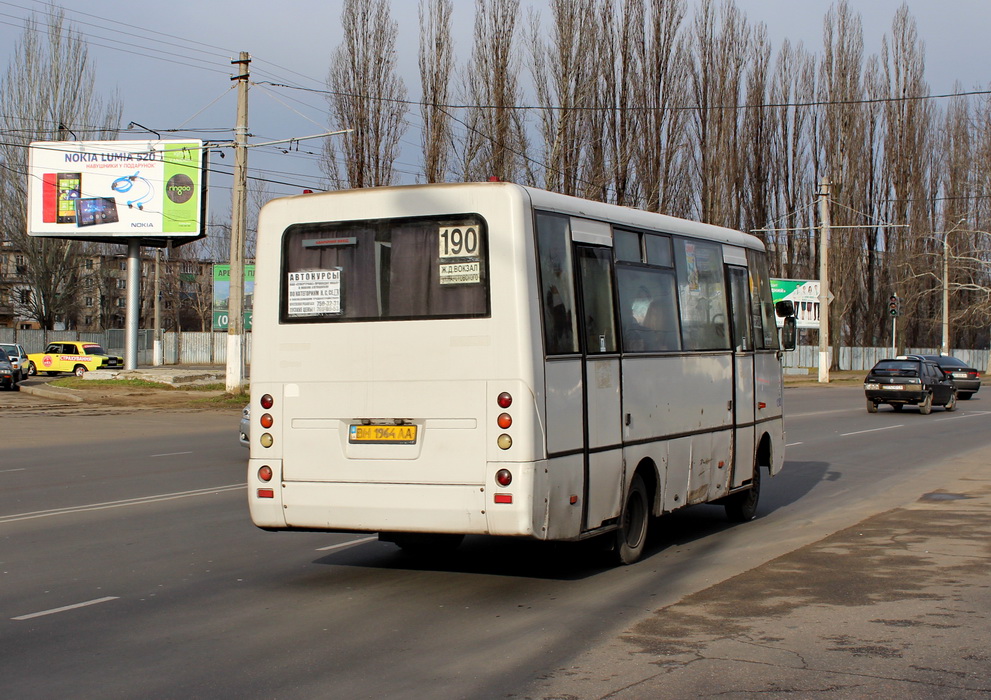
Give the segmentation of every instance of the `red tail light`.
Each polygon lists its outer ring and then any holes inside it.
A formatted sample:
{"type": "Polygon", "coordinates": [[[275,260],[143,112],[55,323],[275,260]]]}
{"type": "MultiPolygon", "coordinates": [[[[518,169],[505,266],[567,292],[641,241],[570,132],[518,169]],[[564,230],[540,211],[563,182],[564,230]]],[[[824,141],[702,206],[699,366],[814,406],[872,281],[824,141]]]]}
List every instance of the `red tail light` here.
{"type": "Polygon", "coordinates": [[[513,400],[511,395],[507,392],[501,392],[497,398],[497,402],[500,407],[504,409],[509,408],[511,405],[513,400]]]}
{"type": "Polygon", "coordinates": [[[267,498],[271,499],[274,498],[274,489],[268,488],[259,488],[257,491],[257,498],[267,498]]]}
{"type": "Polygon", "coordinates": [[[263,409],[270,409],[274,404],[274,398],[269,394],[264,394],[260,399],[260,403],[263,409]]]}
{"type": "Polygon", "coordinates": [[[273,472],[270,466],[265,465],[259,468],[258,473],[258,477],[261,481],[265,482],[269,482],[273,477],[273,472]]]}

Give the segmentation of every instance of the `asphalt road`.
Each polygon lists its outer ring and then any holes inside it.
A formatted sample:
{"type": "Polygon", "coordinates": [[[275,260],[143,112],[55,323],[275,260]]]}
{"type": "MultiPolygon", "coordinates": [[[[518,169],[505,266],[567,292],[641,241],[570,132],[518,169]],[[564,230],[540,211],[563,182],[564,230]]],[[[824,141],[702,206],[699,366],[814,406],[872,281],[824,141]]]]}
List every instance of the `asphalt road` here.
{"type": "Polygon", "coordinates": [[[632,567],[609,568],[591,545],[547,545],[471,537],[455,558],[440,564],[410,559],[393,546],[353,535],[261,532],[248,519],[243,485],[246,451],[235,441],[239,413],[175,413],[64,407],[19,394],[2,394],[4,442],[0,464],[0,668],[4,696],[22,698],[103,698],[524,697],[537,682],[550,681],[583,654],[649,618],[658,610],[907,501],[940,482],[942,461],[986,444],[991,415],[979,395],[952,413],[883,412],[867,416],[860,387],[788,388],[788,454],[784,472],[765,483],[758,521],[730,527],[717,507],[697,507],[657,521],[646,558],[632,567]]]}

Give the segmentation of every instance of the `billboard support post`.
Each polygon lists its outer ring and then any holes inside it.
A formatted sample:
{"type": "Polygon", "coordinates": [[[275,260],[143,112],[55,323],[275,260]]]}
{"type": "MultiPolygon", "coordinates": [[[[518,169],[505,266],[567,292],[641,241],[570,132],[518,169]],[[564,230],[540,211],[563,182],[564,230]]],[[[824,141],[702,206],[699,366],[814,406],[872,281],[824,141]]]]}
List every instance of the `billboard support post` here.
{"type": "Polygon", "coordinates": [[[127,275],[126,284],[125,355],[124,369],[132,370],[137,368],[137,344],[140,307],[140,274],[141,270],[140,249],[140,239],[130,238],[128,242],[127,275]]]}

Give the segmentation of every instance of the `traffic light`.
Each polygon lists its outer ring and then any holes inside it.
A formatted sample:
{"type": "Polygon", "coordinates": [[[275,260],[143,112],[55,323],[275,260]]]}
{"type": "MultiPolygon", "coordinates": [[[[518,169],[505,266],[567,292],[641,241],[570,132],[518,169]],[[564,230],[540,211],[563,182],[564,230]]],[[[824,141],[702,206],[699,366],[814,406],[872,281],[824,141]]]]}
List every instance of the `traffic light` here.
{"type": "Polygon", "coordinates": [[[891,295],[889,299],[889,316],[896,317],[900,315],[900,299],[895,295],[891,295]]]}

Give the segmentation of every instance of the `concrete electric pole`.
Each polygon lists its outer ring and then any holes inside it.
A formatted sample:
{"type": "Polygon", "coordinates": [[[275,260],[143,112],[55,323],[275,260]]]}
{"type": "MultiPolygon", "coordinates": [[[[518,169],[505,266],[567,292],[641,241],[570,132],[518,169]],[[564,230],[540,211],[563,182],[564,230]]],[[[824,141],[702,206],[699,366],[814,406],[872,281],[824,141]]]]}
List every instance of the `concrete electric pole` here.
{"type": "Polygon", "coordinates": [[[238,59],[230,62],[239,67],[238,74],[230,79],[238,81],[237,116],[234,147],[235,153],[230,250],[230,292],[228,314],[228,333],[226,375],[226,391],[230,393],[241,393],[244,383],[244,330],[243,326],[244,312],[244,257],[246,218],[246,181],[247,159],[249,53],[241,51],[238,59]]]}
{"type": "Polygon", "coordinates": [[[822,178],[819,197],[821,225],[819,241],[820,255],[820,289],[819,304],[820,308],[819,321],[819,356],[818,379],[820,383],[828,383],[831,360],[829,350],[829,303],[828,274],[828,245],[830,234],[830,209],[829,204],[831,183],[828,178],[822,178]]]}

